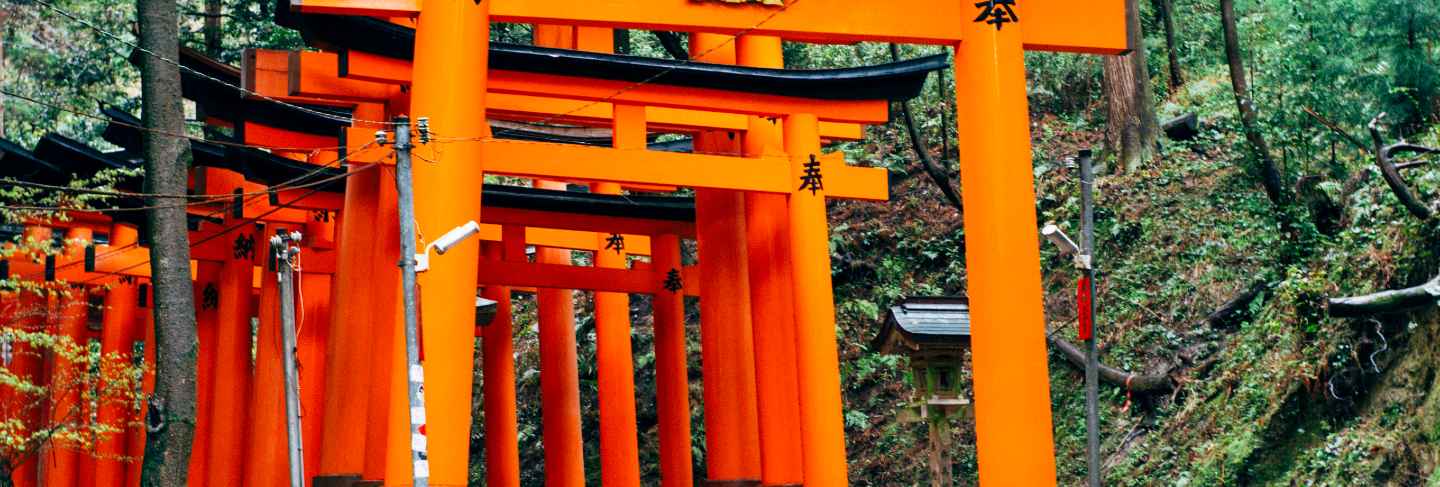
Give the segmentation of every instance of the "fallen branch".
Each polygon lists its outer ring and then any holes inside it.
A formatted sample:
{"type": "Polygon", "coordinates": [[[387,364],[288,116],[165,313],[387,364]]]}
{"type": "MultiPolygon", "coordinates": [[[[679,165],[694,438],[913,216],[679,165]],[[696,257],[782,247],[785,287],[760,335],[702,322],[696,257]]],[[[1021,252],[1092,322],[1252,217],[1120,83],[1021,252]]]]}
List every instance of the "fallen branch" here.
{"type": "Polygon", "coordinates": [[[1207,316],[1204,323],[1211,328],[1225,327],[1234,323],[1235,319],[1248,310],[1250,303],[1256,299],[1263,291],[1269,287],[1265,281],[1256,281],[1245,291],[1223,304],[1207,316]]]}
{"type": "Polygon", "coordinates": [[[1360,140],[1344,130],[1334,123],[1307,106],[1304,106],[1302,110],[1323,125],[1341,137],[1353,146],[1362,151],[1369,151],[1369,148],[1364,145],[1360,140]]]}
{"type": "Polygon", "coordinates": [[[1328,311],[1331,317],[1358,317],[1386,313],[1400,312],[1434,305],[1440,301],[1440,276],[1436,276],[1427,282],[1418,286],[1396,290],[1390,290],[1359,296],[1335,298],[1328,299],[1328,311]]]}
{"type": "Polygon", "coordinates": [[[1376,162],[1387,184],[1403,205],[1412,215],[1423,221],[1429,221],[1434,215],[1432,210],[1422,202],[1400,175],[1396,166],[1390,161],[1395,154],[1404,153],[1414,153],[1425,154],[1440,153],[1440,149],[1410,144],[1402,142],[1383,147],[1383,139],[1380,132],[1379,122],[1386,115],[1382,113],[1374,118],[1368,126],[1376,155],[1376,162]]]}
{"type": "MultiPolygon", "coordinates": [[[[1158,392],[1171,390],[1174,386],[1174,382],[1168,375],[1169,366],[1164,374],[1136,374],[1100,363],[1098,367],[1100,379],[1107,383],[1123,387],[1130,391],[1140,393],[1158,392]]],[[[1057,350],[1072,364],[1083,369],[1085,365],[1085,353],[1077,346],[1057,336],[1051,335],[1048,339],[1053,347],[1057,350]]]]}
{"type": "MultiPolygon", "coordinates": [[[[963,203],[958,193],[952,185],[948,176],[943,169],[928,152],[916,126],[908,101],[900,101],[900,105],[903,119],[913,150],[921,160],[923,168],[931,178],[939,187],[951,205],[958,210],[963,212],[963,203]]],[[[892,60],[899,62],[900,58],[897,44],[891,43],[889,47],[892,60]]]]}
{"type": "MultiPolygon", "coordinates": [[[[1137,374],[1100,363],[1098,368],[1100,379],[1107,383],[1125,388],[1129,391],[1139,393],[1163,392],[1173,390],[1177,384],[1170,374],[1178,368],[1173,365],[1167,365],[1162,373],[1154,374],[1137,374]]],[[[1204,325],[1211,327],[1218,327],[1230,323],[1246,309],[1269,285],[1263,281],[1256,281],[1240,294],[1223,304],[1204,319],[1204,325]]],[[[1074,366],[1083,369],[1085,365],[1085,352],[1074,344],[1052,333],[1046,336],[1051,345],[1074,366]]],[[[1211,360],[1197,365],[1207,366],[1215,362],[1211,360]]]]}

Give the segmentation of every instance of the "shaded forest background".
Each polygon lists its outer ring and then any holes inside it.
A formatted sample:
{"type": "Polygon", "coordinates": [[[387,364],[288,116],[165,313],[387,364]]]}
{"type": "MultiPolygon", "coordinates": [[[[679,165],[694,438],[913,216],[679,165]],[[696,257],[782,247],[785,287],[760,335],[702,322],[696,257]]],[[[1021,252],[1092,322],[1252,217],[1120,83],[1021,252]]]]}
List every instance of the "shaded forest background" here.
{"type": "MultiPolygon", "coordinates": [[[[1377,146],[1400,141],[1440,146],[1440,2],[1388,0],[1155,0],[1134,6],[1145,43],[1127,87],[1114,82],[1127,66],[1094,56],[1030,53],[1027,57],[1039,218],[1076,229],[1079,187],[1070,159],[1081,148],[1100,148],[1105,171],[1097,182],[1098,327],[1105,364],[1165,379],[1163,388],[1127,392],[1121,384],[1100,389],[1105,478],[1113,485],[1322,484],[1440,485],[1440,323],[1433,305],[1337,318],[1326,299],[1420,285],[1437,275],[1440,237],[1432,209],[1440,193],[1440,162],[1407,162],[1398,175],[1431,217],[1406,207],[1377,164],[1377,146]],[[1187,140],[1175,140],[1141,122],[1149,113],[1157,123],[1194,113],[1198,122],[1187,140]],[[1235,33],[1228,53],[1222,13],[1233,8],[1235,33]],[[1246,95],[1233,90],[1236,67],[1249,83],[1246,95]]],[[[905,296],[965,294],[963,211],[941,187],[955,182],[953,73],[945,73],[909,104],[913,127],[901,121],[868,129],[866,140],[837,146],[859,164],[889,168],[893,177],[889,203],[832,203],[831,235],[852,481],[856,486],[927,484],[924,424],[899,422],[897,413],[909,401],[905,358],[877,355],[868,345],[889,306],[905,296]]],[[[26,1],[3,1],[3,88],[88,114],[108,106],[139,112],[139,73],[127,59],[129,48],[26,1]]],[[[220,59],[238,65],[242,48],[301,48],[298,34],[273,25],[270,1],[192,0],[181,3],[181,44],[203,50],[207,2],[221,21],[220,59]]],[[[1079,484],[1085,475],[1082,375],[1060,354],[1051,354],[1051,383],[1061,483],[1079,484]]],[[[102,121],[12,98],[3,99],[3,135],[25,147],[52,130],[102,148],[102,121]]],[[[646,479],[657,479],[653,363],[647,299],[633,299],[638,403],[646,479]]],[[[851,46],[786,45],[786,65],[795,68],[856,66],[940,52],[944,48],[863,43],[851,46]]],[[[1048,246],[1043,250],[1049,326],[1057,338],[1074,338],[1074,269],[1048,246]]],[[[599,479],[593,320],[583,312],[578,323],[588,473],[599,479]]],[[[538,349],[531,297],[516,299],[519,400],[539,405],[538,349]]],[[[61,0],[54,3],[113,32],[134,32],[133,3],[61,0]]],[[[538,407],[521,407],[522,475],[534,486],[543,478],[538,407]]],[[[683,52],[684,36],[633,31],[621,51],[660,58],[683,52]]],[[[956,421],[953,476],[963,484],[975,483],[973,429],[967,421],[956,421]]],[[[692,401],[698,474],[703,472],[697,317],[692,309],[692,401]]],[[[471,479],[484,478],[478,380],[471,479]]],[[[495,25],[496,40],[529,42],[529,26],[495,25]]],[[[589,295],[577,292],[578,310],[589,309],[589,295]]]]}

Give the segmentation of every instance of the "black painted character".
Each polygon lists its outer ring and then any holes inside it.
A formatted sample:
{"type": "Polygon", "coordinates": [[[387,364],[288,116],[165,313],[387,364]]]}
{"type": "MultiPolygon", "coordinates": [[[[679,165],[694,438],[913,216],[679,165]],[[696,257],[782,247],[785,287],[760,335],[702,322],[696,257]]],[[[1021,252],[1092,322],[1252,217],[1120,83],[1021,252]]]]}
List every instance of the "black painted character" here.
{"type": "Polygon", "coordinates": [[[624,239],[622,235],[615,233],[610,236],[606,239],[606,243],[604,249],[608,250],[613,249],[616,254],[620,254],[624,248],[624,239]]]}
{"type": "Polygon", "coordinates": [[[233,258],[238,259],[253,260],[255,249],[254,237],[251,235],[244,234],[236,236],[233,246],[233,258]]]}
{"type": "Polygon", "coordinates": [[[804,163],[804,173],[801,178],[801,184],[798,189],[801,191],[808,189],[812,192],[812,195],[816,194],[819,190],[823,190],[823,178],[821,173],[820,164],[816,157],[812,154],[809,162],[804,163]]]}
{"type": "Polygon", "coordinates": [[[663,284],[665,289],[673,293],[678,291],[683,288],[683,283],[681,275],[678,269],[672,268],[667,274],[666,278],[663,284]]]}
{"type": "Polygon", "coordinates": [[[974,20],[976,22],[983,22],[994,25],[997,30],[1002,30],[1004,23],[1017,22],[1020,20],[1014,11],[1014,7],[1016,0],[985,0],[974,3],[975,7],[982,9],[979,14],[974,20]]]}
{"type": "Polygon", "coordinates": [[[202,309],[214,309],[218,307],[219,293],[214,283],[207,283],[202,292],[202,309]]]}

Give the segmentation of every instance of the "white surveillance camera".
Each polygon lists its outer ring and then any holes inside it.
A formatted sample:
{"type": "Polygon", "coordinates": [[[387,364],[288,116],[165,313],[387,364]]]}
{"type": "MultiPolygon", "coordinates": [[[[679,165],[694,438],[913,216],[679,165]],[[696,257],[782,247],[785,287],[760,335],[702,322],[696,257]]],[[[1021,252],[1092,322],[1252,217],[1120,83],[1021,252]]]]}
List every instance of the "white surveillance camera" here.
{"type": "Polygon", "coordinates": [[[453,229],[443,235],[432,244],[438,254],[443,254],[469,237],[480,232],[480,228],[479,224],[472,220],[461,226],[453,229]]]}
{"type": "Polygon", "coordinates": [[[1059,227],[1052,223],[1048,223],[1042,228],[1041,233],[1056,246],[1062,255],[1072,255],[1079,253],[1079,248],[1074,241],[1069,238],[1059,227]]]}

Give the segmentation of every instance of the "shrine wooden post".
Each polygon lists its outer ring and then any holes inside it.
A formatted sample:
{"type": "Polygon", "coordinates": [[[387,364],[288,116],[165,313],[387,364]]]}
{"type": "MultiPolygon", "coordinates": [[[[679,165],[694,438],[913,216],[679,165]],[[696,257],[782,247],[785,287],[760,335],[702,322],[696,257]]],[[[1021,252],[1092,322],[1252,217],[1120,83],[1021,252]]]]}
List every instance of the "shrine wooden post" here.
{"type": "MultiPolygon", "coordinates": [[[[84,371],[71,360],[58,353],[52,353],[49,361],[49,424],[53,427],[68,423],[76,426],[82,422],[85,415],[81,413],[80,390],[84,371]]],[[[55,307],[51,329],[55,336],[69,338],[77,346],[84,347],[83,337],[88,306],[87,291],[83,286],[70,289],[68,297],[51,291],[56,298],[52,302],[55,307]]],[[[81,457],[78,448],[70,439],[57,438],[45,445],[40,461],[44,462],[44,485],[68,487],[76,484],[81,457]]],[[[93,238],[92,230],[84,227],[73,227],[65,233],[66,245],[63,251],[66,256],[73,257],[93,238]]]]}
{"type": "Polygon", "coordinates": [[[665,276],[660,284],[662,290],[653,294],[655,374],[661,482],[662,487],[689,487],[693,484],[689,392],[683,286],[687,285],[681,275],[680,239],[675,234],[665,234],[652,237],[652,262],[654,268],[665,276]]]}
{"type": "MultiPolygon", "coordinates": [[[[244,452],[246,425],[249,419],[252,377],[250,373],[251,321],[254,303],[253,260],[259,248],[254,225],[242,225],[222,238],[232,253],[222,263],[218,278],[219,298],[215,339],[215,386],[210,390],[213,409],[212,435],[202,440],[209,442],[210,465],[207,485],[240,485],[243,478],[244,452]]],[[[245,181],[242,175],[228,171],[207,171],[211,187],[240,189],[245,181]]],[[[233,208],[225,223],[230,226],[243,219],[243,215],[235,216],[233,208]]]]}
{"type": "MultiPolygon", "coordinates": [[[[482,338],[482,364],[484,376],[483,405],[485,414],[486,484],[497,487],[519,487],[520,473],[514,356],[511,293],[507,286],[485,286],[483,297],[497,301],[496,317],[485,328],[482,338]]],[[[502,229],[502,241],[498,243],[487,243],[484,250],[488,260],[522,262],[526,260],[524,227],[507,226],[502,229]]]]}
{"type": "Polygon", "coordinates": [[[193,283],[195,297],[197,333],[195,432],[188,473],[188,482],[194,485],[205,484],[208,480],[211,454],[208,439],[214,434],[213,391],[217,386],[215,382],[219,310],[218,300],[219,296],[218,281],[222,264],[214,262],[197,262],[196,278],[193,283]]]}
{"type": "MultiPolygon", "coordinates": [[[[536,291],[541,364],[542,432],[545,449],[545,486],[550,487],[579,487],[584,485],[584,462],[580,407],[577,344],[575,335],[573,290],[545,288],[536,291]]],[[[546,47],[573,48],[575,40],[573,26],[536,25],[533,36],[536,45],[546,47]]],[[[536,247],[536,262],[544,264],[571,264],[570,250],[536,247]]],[[[564,191],[568,186],[562,182],[536,179],[533,184],[538,188],[564,191]]]]}
{"type": "MultiPolygon", "coordinates": [[[[101,353],[105,356],[115,355],[130,360],[139,327],[137,312],[138,289],[132,280],[123,280],[111,286],[103,299],[104,310],[101,335],[101,353]]],[[[123,427],[101,440],[97,448],[96,482],[100,485],[124,485],[125,434],[127,428],[123,427]]],[[[98,420],[100,424],[119,425],[128,417],[129,402],[116,398],[110,398],[100,404],[98,420]]],[[[138,230],[132,226],[115,224],[110,233],[110,247],[115,248],[137,244],[138,230]]]]}
{"type": "MultiPolygon", "coordinates": [[[[599,393],[601,454],[605,460],[602,464],[602,485],[606,487],[639,487],[640,472],[634,377],[634,359],[631,343],[630,303],[628,293],[595,292],[594,297],[596,328],[596,363],[599,393]]],[[[614,107],[613,144],[616,149],[644,150],[647,139],[644,107],[618,103],[614,107]]],[[[596,267],[624,269],[628,267],[623,236],[598,233],[595,260],[596,267]]],[[[620,185],[615,183],[597,183],[592,185],[592,191],[601,194],[621,194],[620,185]]],[[[611,37],[602,37],[608,43],[611,37]]]]}

